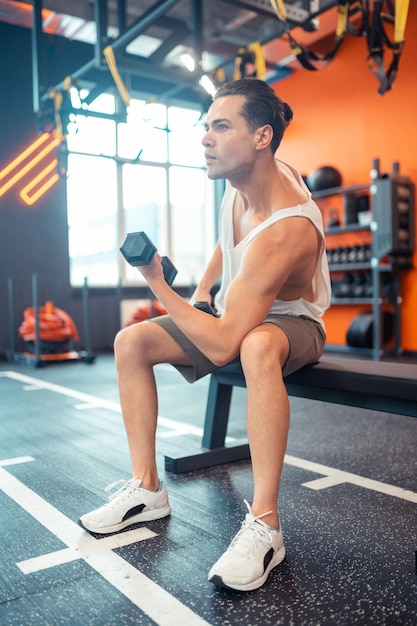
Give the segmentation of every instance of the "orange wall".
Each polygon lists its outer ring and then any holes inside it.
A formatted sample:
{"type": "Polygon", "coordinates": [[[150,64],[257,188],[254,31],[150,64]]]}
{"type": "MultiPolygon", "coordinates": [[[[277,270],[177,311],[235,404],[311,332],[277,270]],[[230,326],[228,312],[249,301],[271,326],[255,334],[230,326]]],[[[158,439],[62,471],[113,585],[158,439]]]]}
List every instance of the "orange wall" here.
{"type": "MultiPolygon", "coordinates": [[[[347,36],[335,60],[324,70],[314,72],[306,70],[297,65],[292,76],[273,85],[278,94],[292,106],[294,117],[278,153],[282,159],[296,166],[304,175],[322,165],[332,164],[342,172],[344,185],[368,182],[372,159],[379,157],[382,172],[391,172],[392,161],[399,161],[401,174],[408,176],[417,184],[417,2],[411,2],[405,35],[406,42],[393,90],[382,96],[376,94],[379,84],[366,62],[367,52],[366,39],[347,36]]],[[[402,346],[404,350],[417,351],[417,269],[403,272],[402,283],[403,298],[402,313],[402,346]]],[[[330,309],[325,318],[329,343],[345,343],[346,327],[360,309],[351,307],[335,307],[330,309]]],[[[386,54],[386,64],[390,62],[391,55],[389,50],[386,54]]],[[[417,253],[413,254],[414,267],[417,268],[417,253]]],[[[271,59],[270,48],[266,58],[271,59]]]]}

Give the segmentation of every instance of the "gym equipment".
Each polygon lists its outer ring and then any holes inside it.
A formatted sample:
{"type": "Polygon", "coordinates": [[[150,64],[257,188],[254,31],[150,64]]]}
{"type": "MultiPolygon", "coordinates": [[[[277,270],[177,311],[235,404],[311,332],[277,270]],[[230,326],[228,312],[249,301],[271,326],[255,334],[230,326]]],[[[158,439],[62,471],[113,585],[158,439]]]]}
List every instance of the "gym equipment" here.
{"type": "Polygon", "coordinates": [[[330,248],[326,250],[326,253],[329,265],[352,263],[369,263],[372,258],[372,250],[370,244],[357,245],[344,247],[340,246],[336,248],[330,248]]]}
{"type": "Polygon", "coordinates": [[[338,247],[336,248],[331,250],[331,258],[330,263],[333,264],[338,264],[341,262],[340,257],[341,259],[341,254],[343,249],[342,247],[338,247]]]}
{"type": "Polygon", "coordinates": [[[79,358],[88,364],[94,363],[96,356],[92,350],[91,346],[90,327],[89,302],[89,296],[88,281],[87,277],[84,277],[82,294],[83,316],[84,344],[84,349],[79,351],[79,358]]]}
{"type": "Polygon", "coordinates": [[[356,262],[361,263],[370,262],[372,257],[372,250],[370,245],[368,244],[364,244],[359,246],[358,247],[356,255],[356,262]]]}
{"type": "MultiPolygon", "coordinates": [[[[373,348],[374,316],[370,310],[369,312],[363,312],[353,319],[347,331],[347,344],[352,347],[361,348],[373,348]]],[[[383,340],[384,344],[389,342],[393,335],[393,314],[384,310],[383,315],[383,340]]]]}
{"type": "Polygon", "coordinates": [[[364,194],[357,196],[357,213],[365,212],[369,211],[370,204],[369,201],[369,195],[364,194]]]}
{"type": "Polygon", "coordinates": [[[341,264],[345,264],[349,262],[349,258],[348,260],[350,248],[348,247],[342,247],[340,254],[339,261],[341,264]]]}
{"type": "Polygon", "coordinates": [[[388,255],[391,261],[399,267],[409,268],[413,265],[411,259],[415,246],[415,227],[414,223],[415,201],[415,187],[410,178],[399,174],[399,164],[394,162],[391,175],[386,174],[375,179],[371,187],[371,193],[373,197],[373,218],[378,225],[378,229],[374,232],[375,250],[375,255],[379,260],[388,255]]]}
{"type": "Polygon", "coordinates": [[[368,298],[372,298],[374,289],[373,287],[372,274],[368,273],[369,274],[365,274],[364,289],[364,297],[368,298]]]}
{"type": "Polygon", "coordinates": [[[356,197],[354,193],[346,193],[343,197],[343,201],[344,221],[345,225],[351,224],[353,223],[357,223],[357,201],[356,197]]]}
{"type": "Polygon", "coordinates": [[[217,317],[217,314],[215,310],[210,304],[209,302],[205,301],[198,301],[193,304],[193,307],[204,312],[216,317],[217,317]]]}
{"type": "Polygon", "coordinates": [[[312,192],[324,190],[342,186],[342,175],[334,166],[323,166],[308,174],[307,179],[307,185],[312,192]]]}
{"type": "MultiPolygon", "coordinates": [[[[120,248],[122,254],[129,264],[135,267],[149,265],[157,249],[150,239],[143,231],[128,233],[128,235],[120,248]]],[[[177,274],[177,270],[168,257],[164,256],[162,258],[162,264],[164,277],[167,283],[171,285],[177,274]]]]}
{"type": "Polygon", "coordinates": [[[353,275],[351,274],[345,274],[343,278],[338,282],[333,284],[333,289],[332,289],[334,297],[339,298],[347,298],[351,297],[352,293],[353,275]]]}
{"type": "Polygon", "coordinates": [[[38,306],[38,281],[37,274],[32,274],[32,306],[25,309],[23,321],[19,328],[19,338],[24,341],[25,349],[21,351],[16,350],[14,318],[14,292],[13,279],[9,276],[8,283],[9,315],[10,319],[10,349],[7,353],[8,360],[33,367],[40,367],[49,362],[60,362],[72,360],[83,361],[89,364],[94,362],[95,357],[90,348],[87,290],[87,279],[84,280],[83,299],[83,322],[85,338],[85,350],[77,350],[79,339],[78,331],[73,320],[69,314],[53,305],[52,301],[47,301],[44,306],[38,306]]]}
{"type": "Polygon", "coordinates": [[[351,296],[355,298],[361,298],[365,296],[366,274],[362,273],[354,274],[351,290],[351,296]]]}
{"type": "MultiPolygon", "coordinates": [[[[78,332],[73,320],[69,314],[57,307],[55,307],[51,301],[47,301],[44,306],[39,307],[39,321],[41,345],[44,351],[53,353],[64,348],[68,352],[70,344],[72,350],[72,342],[79,342],[79,337],[78,332]]],[[[19,334],[22,339],[32,345],[35,339],[35,313],[33,307],[28,307],[24,312],[24,319],[19,328],[19,334]]]]}
{"type": "Polygon", "coordinates": [[[348,262],[351,263],[355,263],[357,260],[358,256],[358,252],[359,246],[354,246],[349,248],[348,257],[348,262]]]}
{"type": "Polygon", "coordinates": [[[128,326],[135,324],[139,322],[168,314],[165,308],[158,300],[152,299],[147,300],[142,300],[139,305],[133,313],[130,319],[126,323],[125,325],[128,326]]]}
{"type": "MultiPolygon", "coordinates": [[[[373,294],[372,274],[369,272],[362,272],[357,274],[347,273],[340,280],[332,282],[332,289],[334,297],[339,298],[372,298],[373,294]]],[[[391,285],[388,285],[385,290],[387,292],[391,285]]]]}
{"type": "Polygon", "coordinates": [[[338,227],[340,226],[340,222],[337,208],[331,208],[329,212],[329,218],[327,223],[327,227],[330,228],[338,227]]]}

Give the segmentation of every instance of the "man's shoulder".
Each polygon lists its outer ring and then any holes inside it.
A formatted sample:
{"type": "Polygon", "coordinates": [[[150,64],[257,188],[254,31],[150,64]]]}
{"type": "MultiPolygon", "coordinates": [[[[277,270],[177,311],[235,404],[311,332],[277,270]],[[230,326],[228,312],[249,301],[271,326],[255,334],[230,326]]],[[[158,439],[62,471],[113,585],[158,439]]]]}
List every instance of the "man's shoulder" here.
{"type": "Polygon", "coordinates": [[[299,171],[297,168],[290,164],[282,160],[275,156],[274,159],[276,165],[279,170],[287,173],[290,172],[296,176],[296,177],[301,176],[299,171]]]}

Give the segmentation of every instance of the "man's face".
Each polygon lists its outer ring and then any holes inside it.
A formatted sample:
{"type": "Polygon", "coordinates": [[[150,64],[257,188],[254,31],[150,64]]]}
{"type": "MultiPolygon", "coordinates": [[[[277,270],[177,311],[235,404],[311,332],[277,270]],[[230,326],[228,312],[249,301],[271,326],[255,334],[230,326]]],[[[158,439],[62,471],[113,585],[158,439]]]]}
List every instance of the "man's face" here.
{"type": "Polygon", "coordinates": [[[231,180],[245,176],[247,171],[252,166],[255,155],[255,138],[256,134],[249,131],[245,120],[240,113],[245,100],[244,96],[233,95],[219,98],[214,101],[209,110],[205,122],[206,132],[201,142],[205,148],[205,155],[208,177],[213,180],[223,178],[231,180]]]}

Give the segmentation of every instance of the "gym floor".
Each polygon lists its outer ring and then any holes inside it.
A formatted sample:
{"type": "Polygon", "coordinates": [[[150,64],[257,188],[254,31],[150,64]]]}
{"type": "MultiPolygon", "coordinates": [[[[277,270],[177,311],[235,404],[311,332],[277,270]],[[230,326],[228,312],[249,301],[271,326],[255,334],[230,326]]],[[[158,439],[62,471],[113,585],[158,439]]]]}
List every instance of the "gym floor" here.
{"type": "MultiPolygon", "coordinates": [[[[100,355],[92,365],[79,362],[51,364],[35,369],[1,361],[0,367],[0,520],[2,532],[0,563],[0,623],[4,626],[61,626],[185,625],[304,626],[409,626],[417,624],[417,419],[291,397],[292,421],[280,497],[280,508],[287,552],[286,560],[273,571],[263,588],[246,594],[215,589],[207,580],[208,571],[238,529],[245,514],[244,499],[252,500],[251,465],[245,461],[180,475],[168,474],[164,469],[164,454],[178,447],[190,448],[200,443],[209,378],[189,386],[171,366],[158,366],[156,373],[160,394],[160,419],[158,431],[158,459],[161,477],[166,481],[173,511],[170,518],[140,525],[128,531],[102,538],[87,535],[77,524],[78,516],[102,504],[107,497],[103,490],[110,482],[130,478],[130,465],[118,401],[113,355],[100,355]]],[[[229,431],[230,438],[244,438],[244,389],[235,389],[229,431]]]]}

